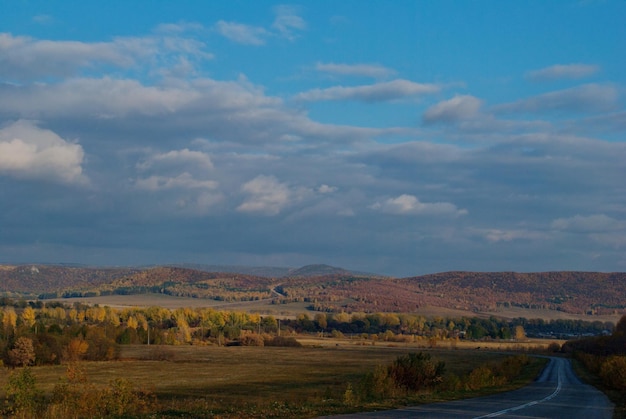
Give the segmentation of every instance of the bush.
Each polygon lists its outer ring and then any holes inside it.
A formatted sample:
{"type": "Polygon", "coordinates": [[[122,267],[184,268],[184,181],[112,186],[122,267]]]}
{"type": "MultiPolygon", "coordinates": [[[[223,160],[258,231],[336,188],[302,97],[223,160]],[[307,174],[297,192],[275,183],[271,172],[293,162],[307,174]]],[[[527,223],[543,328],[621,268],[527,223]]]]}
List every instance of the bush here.
{"type": "Polygon", "coordinates": [[[467,379],[466,384],[466,388],[469,390],[477,390],[486,387],[490,387],[496,385],[496,379],[490,367],[484,366],[480,366],[471,371],[467,379]]]}
{"type": "Polygon", "coordinates": [[[530,363],[530,358],[526,355],[518,355],[505,358],[498,366],[494,367],[493,371],[494,375],[504,378],[505,381],[508,382],[512,381],[516,377],[520,375],[524,367],[530,363]]]}
{"type": "Polygon", "coordinates": [[[445,368],[445,363],[432,361],[430,354],[421,352],[417,353],[410,353],[405,356],[398,357],[389,368],[389,375],[393,380],[397,386],[405,389],[409,391],[414,391],[431,387],[442,381],[443,375],[445,368]]]}
{"type": "Polygon", "coordinates": [[[626,356],[610,356],[601,365],[599,374],[605,384],[610,388],[622,391],[626,390],[626,356]]]}
{"type": "Polygon", "coordinates": [[[48,417],[81,418],[106,417],[134,417],[149,412],[156,401],[155,397],[149,392],[136,389],[129,380],[121,379],[113,380],[106,388],[99,388],[88,382],[84,370],[77,364],[69,364],[67,371],[67,380],[55,386],[51,403],[48,407],[46,412],[48,417]]]}
{"type": "Polygon", "coordinates": [[[15,372],[9,375],[6,387],[6,393],[10,406],[7,412],[2,412],[12,417],[17,416],[28,417],[35,414],[42,401],[42,394],[36,387],[36,381],[34,375],[29,367],[25,367],[18,372],[15,372]]]}
{"type": "Polygon", "coordinates": [[[264,342],[265,346],[289,347],[300,347],[303,345],[298,341],[293,337],[283,337],[277,336],[264,342]]]}
{"type": "Polygon", "coordinates": [[[265,343],[263,337],[257,334],[247,334],[243,336],[242,336],[240,340],[242,346],[264,346],[265,343]]]}
{"type": "Polygon", "coordinates": [[[380,400],[398,395],[399,389],[389,373],[389,368],[384,366],[377,366],[373,372],[366,374],[360,382],[358,388],[358,393],[361,398],[365,400],[380,400]]]}

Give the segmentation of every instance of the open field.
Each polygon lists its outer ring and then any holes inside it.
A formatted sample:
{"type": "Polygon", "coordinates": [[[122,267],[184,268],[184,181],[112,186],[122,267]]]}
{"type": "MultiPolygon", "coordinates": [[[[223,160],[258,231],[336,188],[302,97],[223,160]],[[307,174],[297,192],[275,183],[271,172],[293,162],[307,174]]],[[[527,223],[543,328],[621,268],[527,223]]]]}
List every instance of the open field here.
{"type": "MultiPolygon", "coordinates": [[[[90,305],[108,306],[117,308],[158,306],[170,309],[186,307],[194,308],[203,307],[209,307],[219,310],[236,310],[276,316],[294,317],[301,313],[315,313],[307,308],[311,303],[298,302],[282,304],[273,304],[271,299],[252,301],[227,302],[208,299],[180,297],[175,297],[162,294],[138,294],[134,295],[115,295],[80,298],[69,298],[55,299],[46,301],[58,301],[68,304],[77,302],[90,305]]],[[[421,308],[415,313],[427,317],[447,317],[451,318],[470,317],[486,317],[494,316],[506,319],[523,318],[533,319],[538,318],[548,321],[560,319],[610,322],[617,323],[622,315],[592,315],[567,313],[562,311],[543,309],[531,309],[516,307],[500,308],[496,311],[477,312],[430,306],[426,306],[421,308]]]]}
{"type": "MultiPolygon", "coordinates": [[[[414,344],[389,344],[385,342],[372,343],[354,340],[302,338],[302,348],[258,347],[177,346],[122,346],[121,360],[108,362],[88,362],[82,364],[86,371],[88,382],[103,387],[116,378],[128,378],[138,387],[149,390],[158,396],[162,411],[185,409],[219,412],[224,417],[259,417],[247,411],[257,412],[277,406],[298,406],[298,417],[312,417],[318,414],[346,409],[341,402],[349,383],[356,384],[363,375],[372,371],[376,366],[389,364],[400,355],[426,349],[414,344]]],[[[485,346],[481,343],[482,350],[459,350],[439,349],[430,351],[434,359],[444,361],[448,372],[459,375],[466,374],[479,365],[504,358],[507,354],[483,349],[504,350],[502,345],[485,346]]],[[[49,395],[65,374],[66,366],[33,367],[39,388],[49,395]]],[[[0,388],[4,388],[7,376],[0,376],[0,388]]],[[[462,346],[475,349],[476,343],[469,342],[462,346]]],[[[535,347],[535,342],[527,342],[526,346],[535,347]]],[[[283,417],[290,417],[293,411],[289,410],[283,417]]],[[[427,397],[424,401],[433,401],[427,397]]]]}

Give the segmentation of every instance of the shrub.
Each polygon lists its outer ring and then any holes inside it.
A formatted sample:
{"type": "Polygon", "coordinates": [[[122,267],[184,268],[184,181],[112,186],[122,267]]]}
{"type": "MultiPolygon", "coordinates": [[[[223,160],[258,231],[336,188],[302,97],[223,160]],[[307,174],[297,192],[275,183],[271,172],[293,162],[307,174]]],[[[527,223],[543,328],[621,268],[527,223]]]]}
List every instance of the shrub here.
{"type": "Polygon", "coordinates": [[[265,343],[263,337],[257,334],[247,334],[243,336],[242,336],[240,340],[242,346],[264,346],[265,343]]]}
{"type": "Polygon", "coordinates": [[[466,388],[469,390],[477,390],[486,387],[490,387],[496,384],[496,379],[490,367],[484,366],[480,366],[471,371],[467,379],[466,384],[466,388]]]}
{"type": "Polygon", "coordinates": [[[393,380],[397,386],[410,391],[414,391],[431,387],[442,381],[443,374],[445,369],[445,363],[432,361],[430,354],[420,352],[418,353],[410,353],[405,356],[398,357],[389,368],[389,375],[393,380]]]}
{"type": "Polygon", "coordinates": [[[610,356],[601,364],[599,375],[607,386],[613,389],[622,391],[626,390],[626,356],[610,356]]]}
{"type": "Polygon", "coordinates": [[[129,380],[121,379],[113,380],[106,388],[99,388],[88,382],[84,370],[77,364],[69,364],[66,375],[67,380],[55,386],[51,403],[48,407],[46,412],[49,417],[80,418],[107,417],[134,417],[149,412],[153,406],[156,400],[151,393],[136,389],[129,380]]]}
{"type": "Polygon", "coordinates": [[[271,339],[264,342],[265,346],[291,347],[300,347],[303,345],[293,337],[284,337],[276,336],[271,339]]]}
{"type": "Polygon", "coordinates": [[[493,368],[493,372],[495,376],[501,377],[507,382],[512,381],[516,377],[522,372],[524,366],[528,365],[530,361],[529,357],[526,355],[518,355],[505,358],[500,364],[493,368]]]}
{"type": "Polygon", "coordinates": [[[389,374],[389,368],[384,366],[379,366],[376,367],[374,371],[365,375],[357,387],[359,396],[365,400],[379,400],[397,396],[399,389],[393,379],[389,374]]]}
{"type": "Polygon", "coordinates": [[[6,387],[6,392],[7,398],[10,404],[7,414],[12,417],[17,416],[27,417],[35,414],[42,401],[42,394],[36,387],[36,381],[34,375],[29,367],[25,367],[18,372],[14,372],[9,375],[6,387]]]}

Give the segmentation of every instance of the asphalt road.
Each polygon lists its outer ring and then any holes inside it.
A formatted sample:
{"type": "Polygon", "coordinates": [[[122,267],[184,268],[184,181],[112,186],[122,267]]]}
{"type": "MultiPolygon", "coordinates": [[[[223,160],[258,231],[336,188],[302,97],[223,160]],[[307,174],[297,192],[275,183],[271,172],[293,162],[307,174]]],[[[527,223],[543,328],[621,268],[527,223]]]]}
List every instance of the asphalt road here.
{"type": "Polygon", "coordinates": [[[593,387],[581,382],[574,373],[568,359],[551,357],[550,361],[538,379],[530,385],[518,390],[485,397],[424,405],[386,411],[362,413],[327,417],[340,419],[365,418],[467,418],[477,419],[482,418],[552,418],[577,419],[612,418],[613,406],[605,395],[593,387]]]}

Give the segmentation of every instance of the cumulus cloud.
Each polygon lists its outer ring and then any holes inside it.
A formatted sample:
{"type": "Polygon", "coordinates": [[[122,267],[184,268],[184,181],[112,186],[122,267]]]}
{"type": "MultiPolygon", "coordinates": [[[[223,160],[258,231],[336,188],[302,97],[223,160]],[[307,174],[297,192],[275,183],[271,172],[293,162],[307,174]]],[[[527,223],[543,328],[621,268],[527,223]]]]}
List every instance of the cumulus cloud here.
{"type": "Polygon", "coordinates": [[[390,198],[382,202],[378,202],[372,205],[371,208],[388,214],[409,215],[451,215],[455,216],[464,215],[468,213],[465,209],[459,209],[453,204],[445,202],[426,203],[420,202],[418,198],[412,195],[404,194],[394,198],[390,198]]]}
{"type": "Polygon", "coordinates": [[[160,176],[156,175],[141,179],[137,179],[135,182],[135,186],[139,189],[151,191],[157,191],[175,189],[205,189],[212,190],[218,188],[218,182],[211,180],[200,180],[196,179],[189,173],[186,172],[174,177],[160,176]]]}
{"type": "Polygon", "coordinates": [[[8,175],[13,177],[55,181],[70,184],[85,184],[87,180],[83,173],[82,165],[84,157],[84,151],[80,145],[71,143],[63,139],[50,130],[42,129],[30,121],[21,120],[0,129],[0,174],[8,175]]]}
{"type": "Polygon", "coordinates": [[[495,111],[504,112],[523,112],[536,113],[548,111],[560,111],[589,112],[604,111],[613,109],[617,106],[619,97],[618,90],[615,86],[611,85],[595,84],[589,84],[567,89],[543,94],[511,103],[500,105],[494,108],[495,111]]]}
{"type": "Polygon", "coordinates": [[[423,116],[424,123],[434,123],[438,122],[449,123],[470,119],[478,116],[482,105],[482,101],[474,96],[466,95],[457,95],[451,99],[440,102],[426,110],[423,116]]]}
{"type": "Polygon", "coordinates": [[[264,45],[268,36],[270,35],[268,31],[262,27],[254,26],[233,22],[228,22],[220,20],[216,23],[215,28],[218,33],[232,41],[240,44],[251,45],[264,45]]]}
{"type": "Polygon", "coordinates": [[[584,216],[578,215],[567,218],[559,218],[554,220],[551,225],[553,229],[557,230],[581,233],[593,233],[608,232],[626,229],[626,222],[617,220],[613,218],[609,217],[604,214],[592,214],[594,215],[584,216]]]}
{"type": "Polygon", "coordinates": [[[563,79],[581,79],[596,74],[601,68],[597,65],[583,64],[580,63],[576,64],[559,64],[536,70],[531,71],[526,74],[526,78],[533,81],[547,81],[563,79]]]}
{"type": "Polygon", "coordinates": [[[422,84],[400,79],[369,85],[350,87],[339,86],[323,89],[315,89],[304,92],[297,95],[296,99],[304,101],[330,101],[351,100],[367,102],[382,102],[435,93],[440,91],[440,86],[433,84],[422,84]]]}
{"type": "Polygon", "coordinates": [[[192,165],[204,169],[213,169],[213,164],[209,155],[203,152],[190,150],[186,148],[181,150],[174,150],[164,153],[157,153],[149,157],[144,161],[138,164],[138,168],[145,170],[146,169],[156,166],[185,166],[192,165]]]}
{"type": "Polygon", "coordinates": [[[241,189],[248,197],[242,204],[237,207],[237,211],[251,213],[258,213],[271,216],[276,215],[289,203],[290,197],[290,191],[288,186],[284,183],[279,182],[277,178],[273,176],[260,175],[244,184],[241,189]]]}
{"type": "Polygon", "coordinates": [[[386,78],[396,73],[395,70],[376,64],[351,64],[329,63],[317,63],[315,69],[320,72],[336,75],[347,76],[358,76],[376,78],[386,78]]]}

